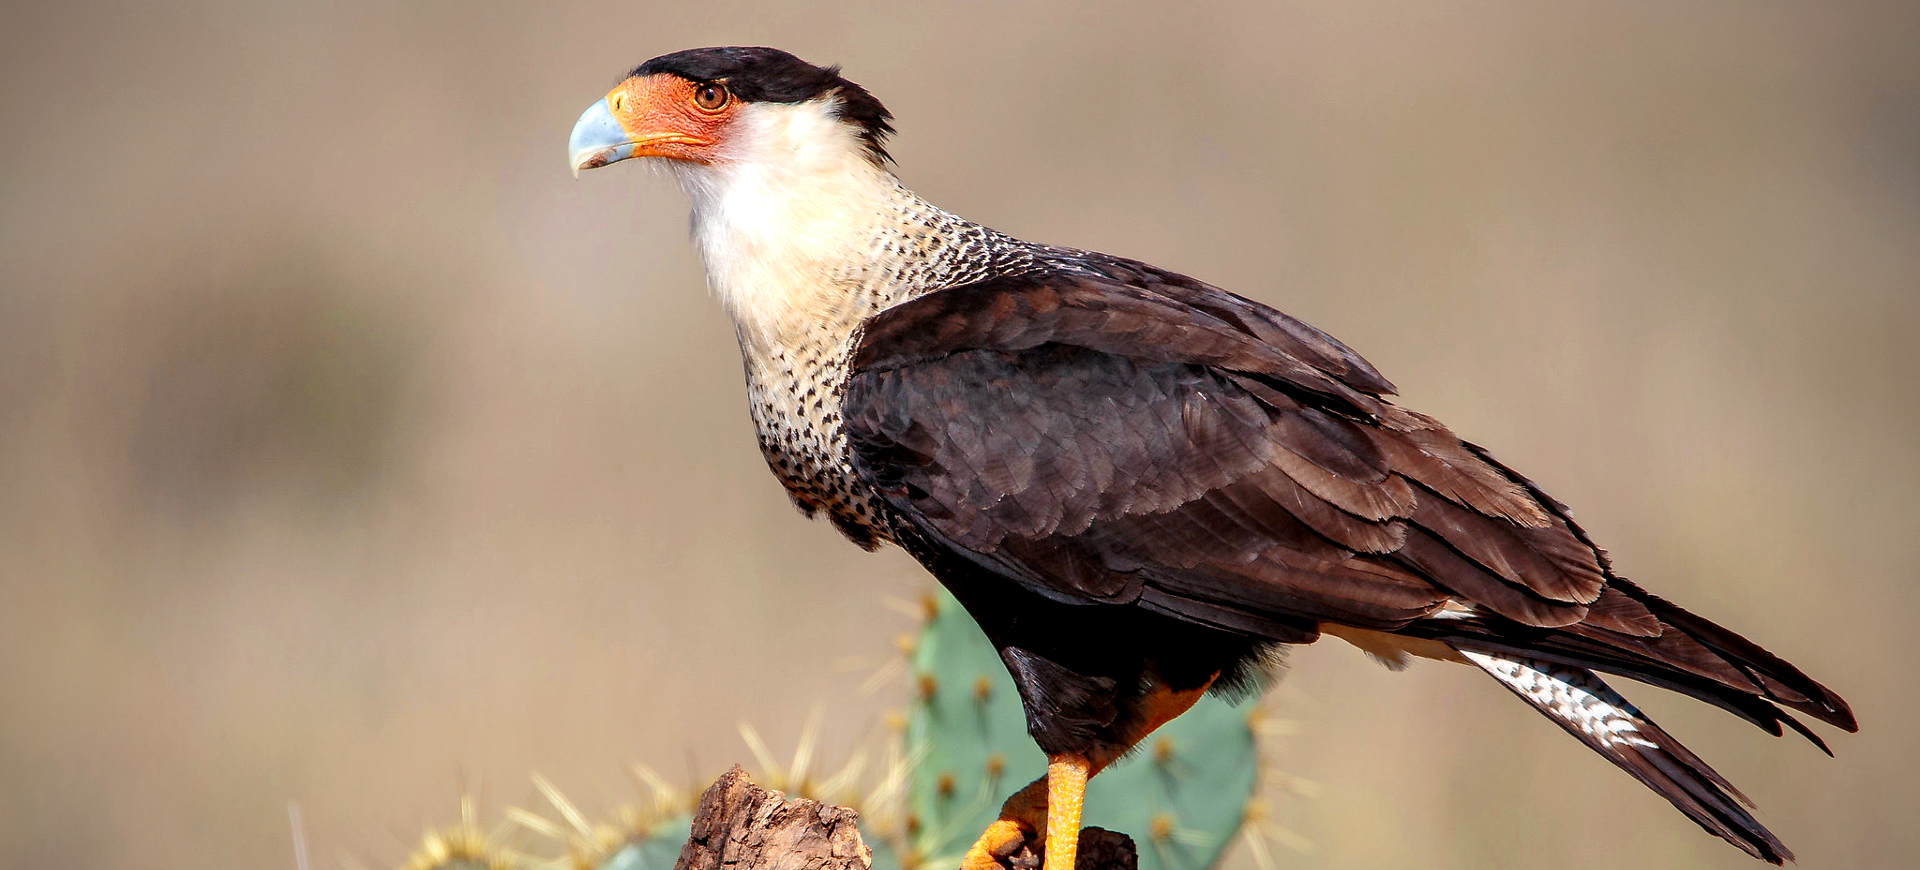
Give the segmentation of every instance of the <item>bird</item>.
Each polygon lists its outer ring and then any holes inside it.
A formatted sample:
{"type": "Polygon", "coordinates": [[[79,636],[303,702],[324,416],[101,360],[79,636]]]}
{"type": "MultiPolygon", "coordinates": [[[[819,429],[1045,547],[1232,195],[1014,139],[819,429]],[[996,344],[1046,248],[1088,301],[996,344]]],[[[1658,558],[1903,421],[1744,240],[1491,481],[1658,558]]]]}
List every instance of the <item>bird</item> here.
{"type": "Polygon", "coordinates": [[[1793,854],[1749,812],[1746,796],[1601,679],[1604,673],[1664,688],[1713,704],[1777,736],[1790,728],[1831,755],[1824,741],[1789,710],[1853,733],[1858,726],[1847,702],[1778,655],[1625,579],[1559,500],[1433,418],[1395,404],[1396,387],[1348,345],[1290,315],[1193,278],[1124,257],[1026,241],[942,210],[904,187],[887,150],[894,117],[875,96],[839,72],[774,48],[733,46],[682,50],[642,62],[580,117],[569,138],[569,165],[578,173],[639,157],[668,171],[691,201],[691,236],[709,286],[735,326],[760,451],[796,506],[866,549],[898,545],[950,591],[994,644],[1020,695],[1029,734],[1049,760],[1043,775],[1012,795],[962,860],[963,870],[988,870],[1030,838],[1041,843],[1045,870],[1073,870],[1085,782],[1209,692],[1235,697],[1256,690],[1284,649],[1333,635],[1397,668],[1418,657],[1474,666],[1717,837],[1777,865],[1793,854]]]}

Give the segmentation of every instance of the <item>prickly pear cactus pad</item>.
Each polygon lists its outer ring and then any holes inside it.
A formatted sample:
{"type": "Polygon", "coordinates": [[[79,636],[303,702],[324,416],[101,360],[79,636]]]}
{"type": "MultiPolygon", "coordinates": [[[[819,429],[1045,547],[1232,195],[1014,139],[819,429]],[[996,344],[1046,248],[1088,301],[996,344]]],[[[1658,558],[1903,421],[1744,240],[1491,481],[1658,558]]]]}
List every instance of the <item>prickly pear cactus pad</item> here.
{"type": "MultiPolygon", "coordinates": [[[[1047,761],[1026,733],[1023,711],[1011,679],[993,647],[958,602],[942,591],[930,602],[928,619],[914,652],[906,737],[908,754],[916,759],[908,791],[907,841],[910,853],[931,867],[953,866],[976,836],[996,818],[1003,799],[1045,771],[1047,761]]],[[[1152,734],[1133,755],[1096,776],[1089,785],[1083,823],[1131,834],[1138,845],[1141,870],[1202,870],[1213,865],[1241,828],[1260,765],[1249,717],[1257,700],[1234,704],[1207,696],[1187,713],[1152,734]]]]}
{"type": "Polygon", "coordinates": [[[645,839],[632,840],[609,855],[595,870],[671,870],[688,838],[691,820],[690,816],[679,815],[660,822],[645,839]]]}

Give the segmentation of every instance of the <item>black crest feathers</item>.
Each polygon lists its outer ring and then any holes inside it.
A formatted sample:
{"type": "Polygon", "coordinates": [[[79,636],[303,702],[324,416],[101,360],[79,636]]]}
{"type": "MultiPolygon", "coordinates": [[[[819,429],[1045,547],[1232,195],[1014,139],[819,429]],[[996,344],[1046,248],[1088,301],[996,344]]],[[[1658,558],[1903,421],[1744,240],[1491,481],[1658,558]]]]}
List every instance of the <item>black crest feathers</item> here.
{"type": "Polygon", "coordinates": [[[666,72],[696,82],[722,82],[738,99],[748,102],[800,103],[825,98],[835,99],[837,116],[857,128],[873,160],[883,163],[891,159],[885,149],[885,140],[892,134],[891,115],[884,105],[863,87],[841,76],[838,67],[818,67],[784,51],[765,47],[714,47],[679,51],[647,60],[628,75],[637,77],[666,72]]]}

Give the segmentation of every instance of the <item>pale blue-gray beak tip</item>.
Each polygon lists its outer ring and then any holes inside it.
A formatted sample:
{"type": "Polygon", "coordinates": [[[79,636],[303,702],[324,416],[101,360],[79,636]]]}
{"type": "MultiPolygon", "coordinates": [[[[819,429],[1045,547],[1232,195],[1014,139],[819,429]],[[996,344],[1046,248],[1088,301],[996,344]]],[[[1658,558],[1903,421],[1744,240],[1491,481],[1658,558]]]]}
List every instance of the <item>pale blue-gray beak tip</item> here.
{"type": "Polygon", "coordinates": [[[634,156],[634,144],[626,132],[612,114],[608,101],[604,97],[583,113],[573,128],[569,142],[570,165],[575,176],[582,170],[601,167],[634,156]]]}

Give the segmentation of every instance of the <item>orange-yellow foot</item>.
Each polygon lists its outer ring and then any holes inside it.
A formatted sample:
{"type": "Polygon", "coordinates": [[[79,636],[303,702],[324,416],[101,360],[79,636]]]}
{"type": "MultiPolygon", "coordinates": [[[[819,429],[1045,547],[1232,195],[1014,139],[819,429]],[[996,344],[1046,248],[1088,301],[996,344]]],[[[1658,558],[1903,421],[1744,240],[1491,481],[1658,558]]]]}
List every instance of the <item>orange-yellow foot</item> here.
{"type": "Polygon", "coordinates": [[[1002,818],[992,823],[966,852],[961,862],[961,870],[1002,870],[1008,865],[1008,859],[1024,845],[1036,832],[1034,826],[1016,819],[1002,818]]]}
{"type": "Polygon", "coordinates": [[[1064,754],[1050,757],[1047,773],[1007,799],[1001,810],[1000,816],[967,851],[962,861],[962,870],[994,870],[1011,865],[1008,860],[1032,838],[1044,831],[1044,845],[1036,844],[1044,854],[1044,870],[1074,870],[1081,830],[1080,823],[1087,779],[1098,769],[1086,756],[1064,754]]]}
{"type": "Polygon", "coordinates": [[[1039,832],[1045,830],[1048,819],[1047,810],[1048,778],[1043,776],[1019,790],[1004,802],[997,820],[991,824],[968,850],[962,860],[962,870],[993,870],[1010,866],[1009,860],[1031,839],[1037,838],[1039,832]]]}

